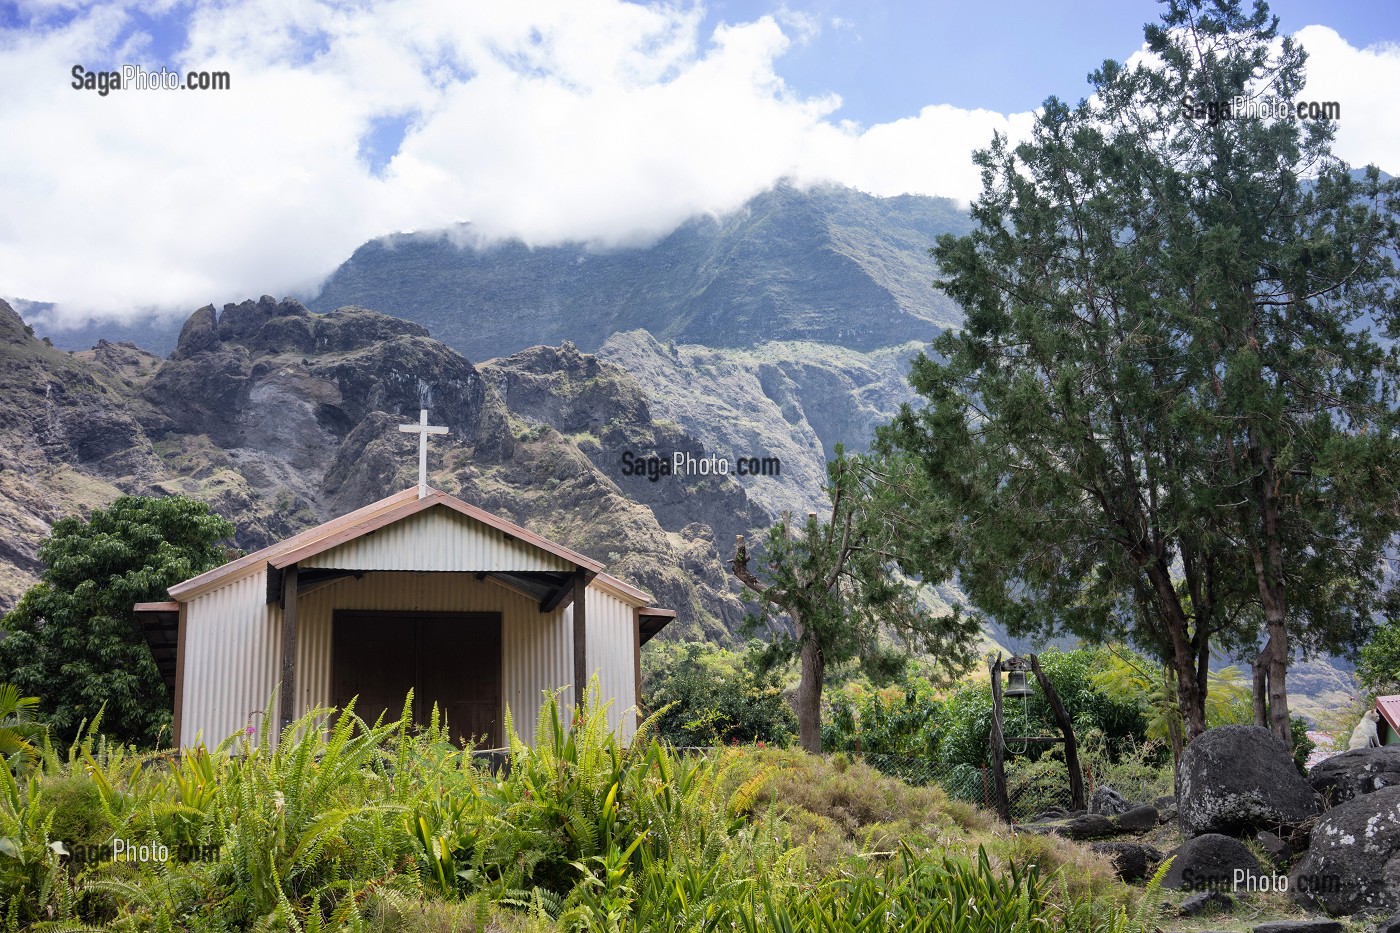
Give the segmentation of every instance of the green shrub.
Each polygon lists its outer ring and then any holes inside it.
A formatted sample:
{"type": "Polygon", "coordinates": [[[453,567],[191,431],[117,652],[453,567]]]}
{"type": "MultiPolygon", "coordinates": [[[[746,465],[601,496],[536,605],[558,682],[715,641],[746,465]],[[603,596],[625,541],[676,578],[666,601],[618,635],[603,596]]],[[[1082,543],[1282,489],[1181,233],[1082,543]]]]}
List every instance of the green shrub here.
{"type": "Polygon", "coordinates": [[[53,810],[48,834],[51,840],[60,840],[71,848],[75,845],[96,846],[109,843],[112,837],[112,828],[104,812],[102,795],[97,785],[84,774],[68,772],[50,778],[43,783],[43,804],[53,810]]]}
{"type": "Polygon", "coordinates": [[[709,746],[760,742],[788,745],[797,727],[796,716],[783,695],[782,686],[775,673],[762,673],[745,654],[694,641],[673,645],[663,643],[648,651],[644,667],[642,708],[648,711],[662,711],[656,725],[658,736],[679,746],[709,746]]]}
{"type": "Polygon", "coordinates": [[[931,788],[912,787],[844,756],[827,759],[787,749],[727,748],[702,754],[680,753],[655,738],[655,717],[626,746],[610,731],[594,685],[585,708],[574,715],[547,696],[531,748],[521,743],[509,719],[510,768],[500,776],[487,773],[434,722],[419,732],[403,720],[371,729],[352,714],[318,709],[285,731],[276,747],[253,748],[243,736],[166,762],[98,742],[76,746],[65,763],[50,754],[22,785],[0,767],[0,918],[15,929],[51,918],[59,927],[122,930],[434,930],[579,931],[855,929],[958,929],[1123,930],[1129,899],[1104,861],[1078,845],[1002,833],[990,815],[931,788]],[[199,847],[199,859],[172,852],[170,862],[66,863],[47,843],[60,806],[73,839],[110,835],[199,847]],[[972,897],[978,912],[959,907],[972,897]]]}

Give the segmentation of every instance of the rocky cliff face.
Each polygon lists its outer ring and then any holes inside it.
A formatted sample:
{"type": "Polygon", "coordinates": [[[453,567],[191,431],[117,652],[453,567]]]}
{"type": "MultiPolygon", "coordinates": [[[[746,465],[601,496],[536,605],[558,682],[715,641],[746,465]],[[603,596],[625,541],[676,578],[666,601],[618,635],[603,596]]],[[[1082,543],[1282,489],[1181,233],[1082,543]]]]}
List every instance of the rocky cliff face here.
{"type": "Polygon", "coordinates": [[[952,302],[929,286],[937,271],[927,251],[940,233],[967,231],[971,221],[949,200],[924,197],[877,198],[839,186],[806,190],[781,185],[752,199],[743,209],[725,217],[695,217],[658,242],[642,247],[601,250],[578,244],[535,248],[519,242],[477,245],[470,227],[429,234],[396,235],[365,243],[332,276],[311,306],[321,311],[354,302],[428,325],[436,336],[475,359],[513,353],[532,345],[558,345],[569,339],[587,351],[598,348],[613,333],[644,328],[661,340],[715,347],[753,347],[769,341],[812,340],[864,351],[928,338],[961,318],[952,302]]]}
{"type": "Polygon", "coordinates": [[[132,348],[103,344],[80,359],[40,342],[9,305],[0,300],[0,469],[0,607],[9,606],[35,578],[38,546],[53,522],[66,514],[110,501],[123,490],[152,491],[167,473],[138,420],[140,388],[158,361],[132,348]]]}
{"type": "Polygon", "coordinates": [[[34,579],[37,547],[57,517],[103,505],[122,493],[183,493],[203,500],[238,524],[238,546],[254,549],[416,483],[415,439],[395,430],[425,406],[451,433],[434,441],[432,483],[593,556],[679,612],[678,628],[696,636],[723,637],[742,618],[742,607],[719,561],[708,515],[720,514],[725,535],[750,530],[765,518],[734,483],[711,482],[654,488],[636,497],[623,491],[604,451],[617,442],[699,451],[700,444],[673,425],[651,423],[642,391],[624,371],[575,350],[539,348],[480,369],[416,325],[353,306],[315,315],[295,301],[264,299],[198,310],[185,323],[177,349],[164,362],[129,345],[103,344],[79,355],[55,350],[36,340],[9,306],[0,306],[0,353],[7,364],[0,373],[0,473],[0,608],[10,605],[34,579]]]}

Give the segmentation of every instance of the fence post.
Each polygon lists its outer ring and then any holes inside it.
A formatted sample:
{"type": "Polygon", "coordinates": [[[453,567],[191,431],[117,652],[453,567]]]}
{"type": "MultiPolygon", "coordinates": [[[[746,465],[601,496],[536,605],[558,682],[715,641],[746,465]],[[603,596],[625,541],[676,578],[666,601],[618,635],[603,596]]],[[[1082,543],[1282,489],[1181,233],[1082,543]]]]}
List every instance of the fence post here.
{"type": "Polygon", "coordinates": [[[988,767],[984,764],[981,768],[982,780],[984,792],[984,806],[987,810],[991,808],[990,795],[987,776],[988,767]]]}
{"type": "Polygon", "coordinates": [[[1092,762],[1087,762],[1085,769],[1087,774],[1088,784],[1088,792],[1091,797],[1094,790],[1094,779],[1093,775],[1092,762]]]}

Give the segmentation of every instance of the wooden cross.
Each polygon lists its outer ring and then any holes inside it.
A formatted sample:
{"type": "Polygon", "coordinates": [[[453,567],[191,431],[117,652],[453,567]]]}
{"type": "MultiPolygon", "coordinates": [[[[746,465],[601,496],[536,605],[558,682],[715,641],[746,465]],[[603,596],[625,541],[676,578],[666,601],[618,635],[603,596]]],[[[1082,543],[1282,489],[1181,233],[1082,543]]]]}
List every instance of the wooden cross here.
{"type": "Polygon", "coordinates": [[[420,422],[416,424],[400,425],[399,431],[409,433],[417,433],[419,437],[419,498],[425,498],[427,494],[427,446],[429,434],[446,434],[450,432],[446,426],[428,426],[428,412],[426,408],[420,411],[420,422]]]}

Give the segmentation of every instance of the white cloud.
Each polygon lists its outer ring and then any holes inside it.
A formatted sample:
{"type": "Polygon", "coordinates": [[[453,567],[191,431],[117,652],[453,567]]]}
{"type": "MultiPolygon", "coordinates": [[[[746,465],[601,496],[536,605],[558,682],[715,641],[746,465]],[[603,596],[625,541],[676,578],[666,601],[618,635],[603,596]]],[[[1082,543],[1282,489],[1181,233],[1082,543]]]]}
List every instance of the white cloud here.
{"type": "Polygon", "coordinates": [[[1331,28],[1313,25],[1300,30],[1295,36],[1308,55],[1306,83],[1302,99],[1310,101],[1337,101],[1341,107],[1333,149],[1338,156],[1355,166],[1374,163],[1393,174],[1400,174],[1400,121],[1395,118],[1394,92],[1400,87],[1400,45],[1390,44],[1362,49],[1353,48],[1331,28]]]}
{"type": "MultiPolygon", "coordinates": [[[[797,95],[777,76],[775,65],[791,44],[808,40],[816,21],[786,12],[702,34],[699,8],[600,0],[549,0],[526,5],[452,0],[394,0],[371,7],[300,0],[238,0],[190,13],[187,44],[173,61],[131,61],[144,66],[227,70],[234,84],[231,92],[122,92],[102,97],[67,86],[74,62],[97,64],[150,47],[149,37],[131,35],[120,7],[69,11],[65,24],[0,34],[0,192],[0,294],[58,303],[70,317],[157,309],[181,314],[200,304],[311,289],[358,245],[373,236],[469,221],[486,237],[518,236],[536,245],[570,239],[617,245],[657,237],[693,213],[730,211],[781,177],[846,183],[877,194],[924,193],[969,200],[979,188],[969,155],[996,131],[1023,137],[1033,118],[933,104],[904,119],[865,128],[834,121],[838,99],[797,95]],[[376,171],[362,158],[362,138],[383,117],[409,118],[409,128],[393,160],[376,171]]],[[[1400,78],[1397,50],[1354,50],[1325,28],[1303,30],[1319,98],[1344,101],[1338,148],[1351,161],[1383,160],[1400,142],[1380,95],[1400,78]]]]}

